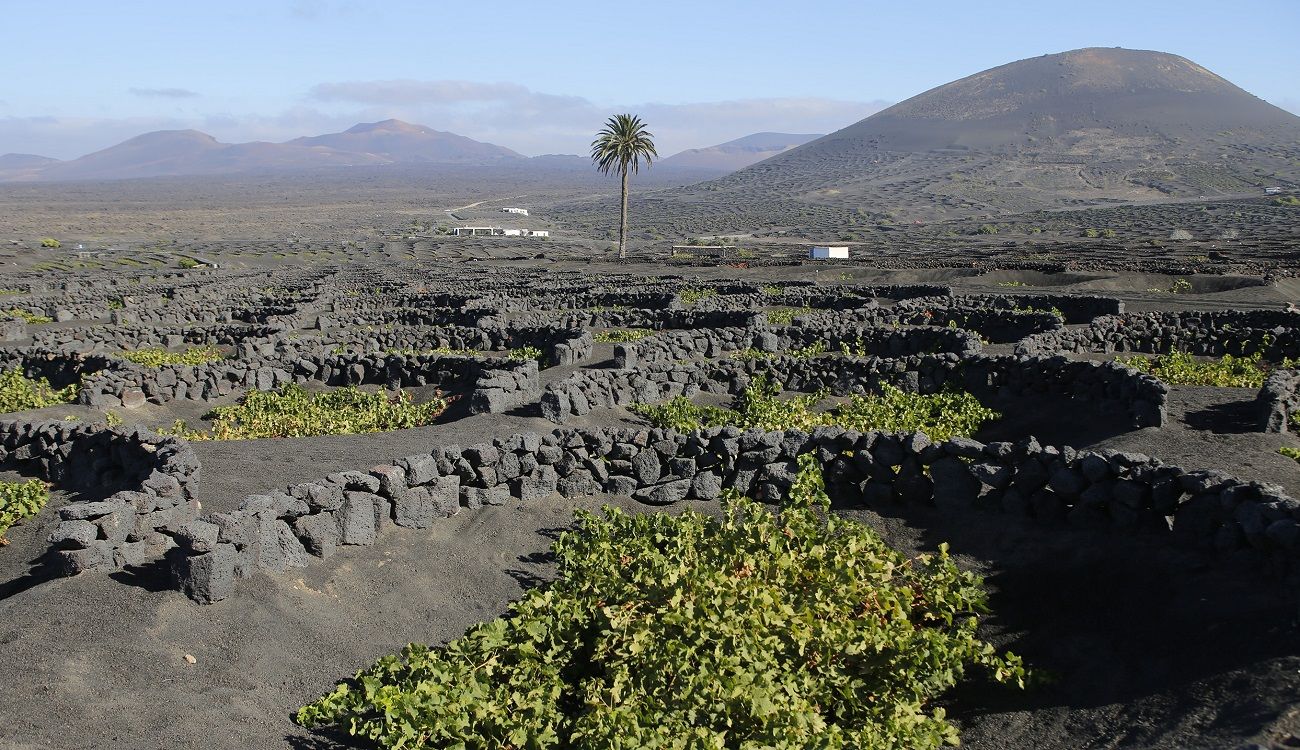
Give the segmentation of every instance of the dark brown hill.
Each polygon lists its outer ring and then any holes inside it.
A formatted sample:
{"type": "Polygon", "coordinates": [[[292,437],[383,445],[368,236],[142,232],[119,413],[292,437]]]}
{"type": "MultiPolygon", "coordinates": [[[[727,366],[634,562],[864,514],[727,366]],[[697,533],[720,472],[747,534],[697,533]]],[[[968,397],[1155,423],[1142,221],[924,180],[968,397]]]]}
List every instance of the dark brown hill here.
{"type": "Polygon", "coordinates": [[[1160,199],[1253,194],[1270,185],[1300,186],[1300,119],[1258,98],[1185,58],[1161,52],[1090,48],[1013,62],[932,89],[840,130],[728,176],[662,196],[662,209],[675,212],[679,225],[687,215],[730,217],[735,225],[715,229],[736,231],[761,226],[795,225],[811,213],[800,206],[835,212],[846,222],[909,221],[1160,199]],[[714,208],[701,212],[701,202],[714,208]]]}

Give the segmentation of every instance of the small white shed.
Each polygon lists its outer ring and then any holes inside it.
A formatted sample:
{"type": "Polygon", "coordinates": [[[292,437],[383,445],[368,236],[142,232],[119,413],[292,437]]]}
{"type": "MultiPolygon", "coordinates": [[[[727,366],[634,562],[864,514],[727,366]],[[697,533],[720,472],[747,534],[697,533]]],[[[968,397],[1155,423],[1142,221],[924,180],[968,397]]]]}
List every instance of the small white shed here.
{"type": "Polygon", "coordinates": [[[811,259],[849,259],[849,248],[846,246],[814,246],[810,248],[808,257],[811,259]]]}

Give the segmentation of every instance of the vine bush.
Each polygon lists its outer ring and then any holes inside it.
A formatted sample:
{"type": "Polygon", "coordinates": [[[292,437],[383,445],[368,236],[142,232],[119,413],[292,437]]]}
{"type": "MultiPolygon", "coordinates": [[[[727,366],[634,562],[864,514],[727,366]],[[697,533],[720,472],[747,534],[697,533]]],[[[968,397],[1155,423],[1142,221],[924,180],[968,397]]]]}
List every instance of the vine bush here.
{"type": "MultiPolygon", "coordinates": [[[[1171,385],[1261,388],[1270,368],[1262,361],[1262,352],[1242,357],[1226,354],[1216,360],[1200,361],[1187,352],[1177,351],[1152,357],[1136,355],[1129,357],[1117,357],[1116,361],[1125,366],[1154,376],[1171,385]]],[[[1289,360],[1282,362],[1282,367],[1291,367],[1295,364],[1289,360]]]]}
{"type": "Polygon", "coordinates": [[[714,289],[685,289],[680,292],[678,296],[682,304],[687,307],[692,307],[701,300],[717,296],[718,292],[714,289]]]}
{"type": "Polygon", "coordinates": [[[697,405],[681,395],[662,404],[632,406],[632,410],[655,426],[686,432],[707,427],[733,426],[769,430],[799,429],[807,431],[819,426],[835,426],[861,432],[872,430],[887,432],[923,432],[935,441],[974,434],[986,422],[1000,418],[1000,414],[985,407],[970,393],[952,390],[929,394],[910,393],[886,384],[881,386],[881,393],[862,396],[852,396],[845,402],[827,409],[818,408],[829,396],[826,390],[782,399],[779,386],[760,375],[750,383],[737,399],[736,408],[697,405]]]}
{"type": "Polygon", "coordinates": [[[76,383],[56,391],[45,378],[27,379],[20,370],[7,370],[0,374],[0,413],[8,413],[45,407],[75,401],[79,391],[79,387],[76,383]]]}
{"type": "Polygon", "coordinates": [[[20,319],[29,324],[44,324],[53,322],[53,319],[47,316],[30,312],[22,308],[12,307],[5,311],[4,315],[8,317],[20,319]]]}
{"type": "Polygon", "coordinates": [[[412,428],[433,423],[446,409],[452,400],[439,394],[428,402],[416,404],[408,392],[365,391],[354,386],[322,392],[311,392],[299,385],[287,384],[278,391],[249,391],[239,404],[215,408],[204,417],[212,421],[210,432],[191,430],[181,420],[163,432],[180,435],[192,440],[234,440],[312,436],[334,434],[361,434],[412,428]]]}
{"type": "Polygon", "coordinates": [[[646,328],[630,328],[628,329],[612,329],[598,332],[593,335],[593,340],[597,343],[627,343],[637,341],[653,334],[654,330],[646,328]]]}
{"type": "Polygon", "coordinates": [[[7,544],[5,537],[7,530],[18,522],[39,512],[47,503],[49,495],[47,485],[39,480],[34,479],[20,482],[0,482],[0,546],[7,544]]]}
{"type": "Polygon", "coordinates": [[[507,359],[514,361],[542,360],[544,356],[543,352],[540,348],[533,346],[525,346],[511,349],[507,352],[507,359]]]}
{"type": "Polygon", "coordinates": [[[227,355],[219,349],[211,346],[194,346],[182,352],[171,352],[161,347],[147,348],[131,351],[124,351],[116,355],[122,359],[147,367],[161,367],[167,365],[177,365],[198,366],[219,361],[227,355]]]}
{"type": "Polygon", "coordinates": [[[796,316],[809,314],[813,311],[809,305],[801,308],[791,307],[782,307],[770,309],[765,312],[768,322],[774,325],[790,325],[796,316]]]}
{"type": "Polygon", "coordinates": [[[968,669],[981,668],[999,682],[1024,686],[1027,673],[1017,655],[1001,654],[977,636],[978,617],[988,609],[981,578],[958,569],[941,544],[937,553],[909,557],[887,546],[869,526],[831,514],[816,459],[805,454],[792,490],[779,513],[730,491],[721,519],[698,513],[632,515],[608,507],[600,514],[578,512],[576,527],[555,542],[559,578],[547,588],[530,590],[504,617],[476,626],[441,649],[412,643],[298,712],[296,720],[305,727],[336,725],[388,748],[826,748],[934,748],[958,742],[957,731],[931,703],[965,677],[968,669]]]}

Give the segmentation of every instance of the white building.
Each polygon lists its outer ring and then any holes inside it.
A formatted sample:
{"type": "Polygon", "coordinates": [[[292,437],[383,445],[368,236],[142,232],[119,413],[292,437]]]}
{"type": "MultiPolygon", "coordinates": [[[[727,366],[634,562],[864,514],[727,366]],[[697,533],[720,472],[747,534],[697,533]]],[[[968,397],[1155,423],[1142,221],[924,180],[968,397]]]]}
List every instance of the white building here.
{"type": "Polygon", "coordinates": [[[520,237],[549,237],[549,231],[542,230],[511,229],[492,226],[466,226],[452,228],[451,234],[455,236],[497,236],[520,237]]]}
{"type": "Polygon", "coordinates": [[[528,216],[529,214],[528,210],[526,209],[514,207],[508,207],[500,209],[501,211],[507,213],[520,215],[524,216],[528,216]]]}
{"type": "Polygon", "coordinates": [[[849,248],[846,246],[814,246],[810,248],[808,256],[811,259],[849,259],[849,248]]]}

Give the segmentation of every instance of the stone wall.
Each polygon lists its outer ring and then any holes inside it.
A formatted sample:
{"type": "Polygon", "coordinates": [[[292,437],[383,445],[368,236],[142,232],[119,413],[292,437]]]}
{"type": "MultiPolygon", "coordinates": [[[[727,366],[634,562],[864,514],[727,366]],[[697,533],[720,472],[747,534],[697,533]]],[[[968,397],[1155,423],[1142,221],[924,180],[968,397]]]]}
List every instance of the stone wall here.
{"type": "Polygon", "coordinates": [[[615,345],[614,367],[624,369],[642,364],[669,362],[703,357],[714,358],[733,352],[748,349],[771,353],[781,353],[823,344],[829,352],[836,353],[847,347],[854,356],[874,356],[897,357],[921,353],[953,352],[962,355],[978,354],[983,348],[978,336],[967,331],[942,327],[923,327],[892,329],[847,324],[822,326],[798,325],[773,328],[717,328],[668,331],[635,341],[615,345]]]}
{"type": "Polygon", "coordinates": [[[555,493],[568,497],[604,492],[629,495],[649,505],[670,505],[687,498],[714,500],[728,487],[774,502],[788,490],[797,472],[797,456],[813,452],[821,465],[833,498],[842,503],[935,505],[949,512],[992,512],[1027,517],[1047,526],[1066,525],[1153,536],[1228,559],[1292,570],[1300,557],[1300,505],[1274,486],[1245,482],[1216,472],[1186,471],[1136,453],[1088,452],[1041,446],[1034,440],[986,444],[959,438],[935,444],[922,434],[855,433],[825,427],[811,433],[744,431],[728,426],[683,434],[661,430],[559,430],[542,437],[530,433],[467,447],[449,445],[364,471],[346,471],[270,494],[250,496],[237,511],[207,515],[176,530],[177,547],[168,554],[175,587],[199,602],[209,603],[229,597],[237,580],[261,572],[280,575],[354,546],[369,545],[390,525],[422,529],[462,510],[515,501],[531,503],[555,493]]]}
{"type": "Polygon", "coordinates": [[[1166,417],[1168,388],[1156,378],[1113,363],[1068,360],[1062,357],[1034,358],[1011,356],[962,356],[950,353],[916,355],[898,358],[778,357],[695,363],[663,363],[622,370],[585,370],[546,387],[541,396],[542,415],[558,425],[596,409],[658,402],[678,396],[691,397],[701,392],[736,394],[744,390],[754,375],[761,374],[780,384],[785,390],[811,392],[825,388],[837,395],[868,393],[884,382],[909,392],[932,393],[949,386],[972,392],[983,400],[1009,400],[1036,394],[1081,398],[1110,405],[1129,415],[1135,427],[1162,426],[1166,417]]]}
{"type": "MultiPolygon", "coordinates": [[[[212,401],[250,389],[271,390],[290,383],[320,382],[332,386],[379,384],[391,389],[427,386],[473,390],[479,382],[491,383],[484,388],[511,393],[510,398],[500,395],[479,402],[483,407],[511,403],[510,409],[526,394],[535,396],[539,388],[536,362],[519,362],[502,358],[449,355],[357,354],[349,353],[334,354],[285,351],[281,344],[271,358],[252,350],[235,359],[220,361],[199,366],[173,365],[146,367],[119,360],[107,360],[108,364],[84,380],[79,401],[97,408],[135,408],[147,402],[160,404],[176,400],[212,401]]],[[[61,355],[52,362],[84,363],[94,361],[94,357],[78,358],[61,355]]],[[[564,343],[565,356],[577,356],[581,352],[564,343]]]]}
{"type": "Polygon", "coordinates": [[[140,565],[159,558],[172,544],[170,533],[199,514],[199,502],[193,498],[200,476],[199,460],[187,443],[177,438],[160,436],[142,429],[115,428],[66,422],[29,423],[0,421],[0,465],[32,471],[63,488],[86,491],[104,499],[69,503],[58,510],[60,522],[50,535],[52,563],[67,576],[94,568],[140,565]]]}
{"type": "Polygon", "coordinates": [[[1123,302],[1115,298],[1089,295],[1023,294],[979,294],[942,296],[905,300],[897,306],[902,309],[917,310],[933,306],[1001,310],[1038,310],[1042,311],[1059,310],[1066,323],[1073,324],[1089,323],[1097,317],[1122,314],[1125,308],[1123,302]]]}
{"type": "Polygon", "coordinates": [[[1266,433],[1287,433],[1297,429],[1292,419],[1300,410],[1300,370],[1290,369],[1280,369],[1271,372],[1256,399],[1260,409],[1259,430],[1266,433]]]}
{"type": "Polygon", "coordinates": [[[1099,317],[1088,326],[1047,332],[1026,338],[1017,345],[1017,352],[1031,355],[1064,352],[1090,352],[1107,353],[1122,352],[1165,353],[1181,351],[1200,356],[1247,356],[1261,351],[1266,360],[1273,362],[1300,357],[1300,315],[1281,311],[1193,311],[1189,312],[1151,312],[1099,317]]]}

